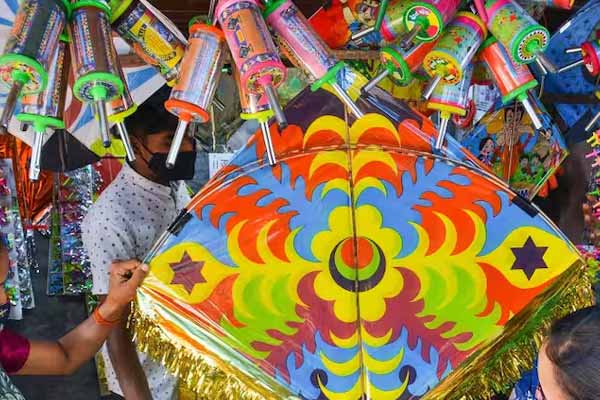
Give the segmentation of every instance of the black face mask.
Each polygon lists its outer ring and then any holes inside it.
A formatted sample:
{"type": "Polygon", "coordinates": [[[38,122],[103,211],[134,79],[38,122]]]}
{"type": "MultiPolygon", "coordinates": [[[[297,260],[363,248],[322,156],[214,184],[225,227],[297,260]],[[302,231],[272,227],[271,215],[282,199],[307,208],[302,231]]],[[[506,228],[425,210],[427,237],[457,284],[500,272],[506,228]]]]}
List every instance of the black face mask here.
{"type": "Polygon", "coordinates": [[[153,154],[148,163],[150,169],[157,174],[160,178],[170,182],[173,181],[189,180],[193,179],[195,172],[196,151],[194,149],[193,151],[179,152],[177,158],[175,165],[172,169],[167,168],[166,164],[168,153],[153,153],[153,154]]]}
{"type": "Polygon", "coordinates": [[[174,167],[170,169],[167,168],[166,164],[168,153],[152,153],[147,147],[142,144],[143,147],[152,155],[149,161],[146,161],[150,169],[161,179],[168,182],[174,181],[189,180],[193,179],[195,172],[196,151],[194,142],[193,150],[191,151],[179,152],[174,167]]]}

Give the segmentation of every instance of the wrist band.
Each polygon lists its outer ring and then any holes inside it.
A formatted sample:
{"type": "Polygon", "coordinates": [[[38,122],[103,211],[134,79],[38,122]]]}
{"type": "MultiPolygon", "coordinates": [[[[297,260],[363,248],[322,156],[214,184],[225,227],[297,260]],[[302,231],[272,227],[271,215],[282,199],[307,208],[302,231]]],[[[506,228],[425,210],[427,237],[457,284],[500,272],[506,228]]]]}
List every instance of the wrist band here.
{"type": "Polygon", "coordinates": [[[97,306],[99,307],[96,307],[92,315],[93,318],[96,323],[101,326],[111,327],[115,325],[120,322],[120,318],[116,320],[111,321],[107,320],[101,315],[99,310],[101,305],[97,306]]]}

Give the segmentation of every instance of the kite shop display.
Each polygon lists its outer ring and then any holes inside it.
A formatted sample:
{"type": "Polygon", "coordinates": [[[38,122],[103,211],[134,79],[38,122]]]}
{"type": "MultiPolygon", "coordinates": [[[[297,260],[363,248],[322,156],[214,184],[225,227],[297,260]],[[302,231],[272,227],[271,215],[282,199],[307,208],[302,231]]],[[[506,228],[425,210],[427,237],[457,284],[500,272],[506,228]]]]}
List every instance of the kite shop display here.
{"type": "MultiPolygon", "coordinates": [[[[0,127],[0,235],[9,252],[9,274],[3,285],[10,303],[10,319],[27,321],[28,310],[36,306],[31,281],[41,277],[37,260],[48,259],[47,296],[90,296],[93,273],[81,239],[81,220],[126,162],[136,159],[126,123],[158,89],[167,84],[172,91],[163,111],[179,118],[163,170],[175,168],[185,135],[197,136],[198,163],[210,162],[211,177],[143,259],[151,267],[133,302],[129,327],[138,347],[180,378],[181,399],[260,399],[507,399],[522,375],[529,377],[546,330],[552,322],[593,303],[600,239],[600,111],[600,0],[579,1],[497,0],[330,0],[308,16],[306,2],[287,0],[223,0],[173,3],[165,13],[147,0],[0,0],[0,41],[5,45],[0,60],[0,127]],[[47,255],[34,243],[34,230],[50,243],[47,255]]],[[[105,383],[104,366],[98,365],[98,383],[105,383]]]]}

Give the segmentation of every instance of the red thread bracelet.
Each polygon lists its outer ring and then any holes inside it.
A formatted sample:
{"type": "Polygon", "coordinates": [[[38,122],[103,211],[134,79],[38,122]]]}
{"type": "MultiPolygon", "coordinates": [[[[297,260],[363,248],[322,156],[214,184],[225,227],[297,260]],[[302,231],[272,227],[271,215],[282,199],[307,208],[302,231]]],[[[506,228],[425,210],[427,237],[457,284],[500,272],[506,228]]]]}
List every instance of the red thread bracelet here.
{"type": "Polygon", "coordinates": [[[99,310],[101,306],[97,306],[99,307],[96,307],[92,315],[93,318],[96,323],[101,326],[111,327],[115,325],[120,322],[120,318],[116,320],[112,321],[107,320],[101,315],[99,310]]]}

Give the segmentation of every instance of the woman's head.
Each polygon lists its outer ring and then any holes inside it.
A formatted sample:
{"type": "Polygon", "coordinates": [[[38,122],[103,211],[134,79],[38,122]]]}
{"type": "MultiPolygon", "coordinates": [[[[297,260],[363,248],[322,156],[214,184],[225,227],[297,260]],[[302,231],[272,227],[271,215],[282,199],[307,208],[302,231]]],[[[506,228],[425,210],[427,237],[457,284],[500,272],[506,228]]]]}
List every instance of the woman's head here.
{"type": "Polygon", "coordinates": [[[538,371],[541,386],[546,400],[591,400],[598,399],[600,395],[600,310],[596,307],[590,307],[578,311],[560,320],[554,324],[539,354],[538,371]]]}

